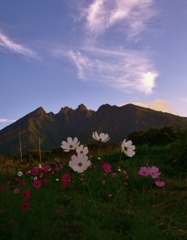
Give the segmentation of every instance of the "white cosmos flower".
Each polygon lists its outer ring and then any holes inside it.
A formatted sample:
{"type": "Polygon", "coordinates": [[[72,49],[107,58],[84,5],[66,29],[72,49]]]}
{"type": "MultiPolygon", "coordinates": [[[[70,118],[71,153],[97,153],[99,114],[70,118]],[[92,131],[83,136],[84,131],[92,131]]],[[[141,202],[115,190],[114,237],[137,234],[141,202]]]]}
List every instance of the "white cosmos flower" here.
{"type": "Polygon", "coordinates": [[[88,154],[88,147],[85,146],[85,147],[82,145],[81,145],[77,147],[76,150],[77,154],[84,155],[88,154]]]}
{"type": "Polygon", "coordinates": [[[18,171],[17,175],[20,177],[24,174],[20,171],[18,171]]]}
{"type": "Polygon", "coordinates": [[[77,156],[75,155],[72,156],[70,161],[69,162],[69,166],[76,172],[81,173],[83,172],[90,166],[91,162],[89,161],[87,156],[86,155],[82,155],[78,154],[77,156]]]}
{"type": "Polygon", "coordinates": [[[70,150],[74,150],[78,147],[80,142],[78,142],[78,138],[76,136],[73,140],[71,137],[68,137],[67,139],[67,143],[66,141],[62,141],[62,143],[61,147],[65,152],[69,152],[70,150]]]}
{"type": "Polygon", "coordinates": [[[121,147],[121,151],[125,153],[128,157],[133,157],[135,154],[135,152],[134,149],[135,151],[135,147],[136,146],[132,145],[132,141],[131,140],[127,141],[126,140],[126,139],[122,142],[121,147]]]}
{"type": "Polygon", "coordinates": [[[104,133],[100,133],[99,136],[97,132],[93,132],[92,135],[92,137],[96,140],[100,142],[106,142],[110,139],[109,135],[104,133]]]}

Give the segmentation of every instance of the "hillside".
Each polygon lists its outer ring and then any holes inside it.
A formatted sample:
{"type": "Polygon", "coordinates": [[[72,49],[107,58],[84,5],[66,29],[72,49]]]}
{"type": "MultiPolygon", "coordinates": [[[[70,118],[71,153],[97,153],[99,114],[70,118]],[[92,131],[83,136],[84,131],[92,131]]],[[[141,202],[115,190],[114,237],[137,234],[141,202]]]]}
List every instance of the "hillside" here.
{"type": "Polygon", "coordinates": [[[130,134],[137,131],[146,130],[152,127],[158,126],[162,127],[169,126],[174,126],[187,127],[187,118],[174,115],[137,106],[132,104],[128,104],[121,107],[113,106],[107,104],[100,106],[97,111],[89,110],[82,104],[75,110],[71,108],[67,107],[62,108],[57,114],[51,113],[46,113],[42,107],[38,108],[0,131],[0,154],[4,155],[13,154],[19,154],[19,135],[21,139],[23,153],[28,151],[30,149],[38,149],[39,139],[42,150],[48,150],[61,145],[61,140],[66,140],[69,136],[74,137],[78,137],[81,143],[92,142],[92,132],[97,131],[107,133],[111,136],[110,142],[120,142],[130,134]]]}

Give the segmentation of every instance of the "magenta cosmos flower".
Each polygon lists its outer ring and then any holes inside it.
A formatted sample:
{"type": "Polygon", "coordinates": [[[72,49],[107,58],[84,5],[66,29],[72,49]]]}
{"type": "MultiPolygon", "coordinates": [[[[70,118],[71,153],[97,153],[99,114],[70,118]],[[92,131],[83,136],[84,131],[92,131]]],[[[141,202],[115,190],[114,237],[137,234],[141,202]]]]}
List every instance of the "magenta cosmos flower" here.
{"type": "Polygon", "coordinates": [[[39,168],[35,167],[31,170],[31,174],[34,176],[38,175],[39,173],[39,168]]]}
{"type": "Polygon", "coordinates": [[[24,200],[28,200],[31,196],[31,194],[29,190],[25,190],[22,195],[22,197],[24,200]]]}
{"type": "Polygon", "coordinates": [[[27,202],[23,202],[21,205],[22,210],[26,211],[27,210],[30,208],[30,204],[27,202]]]}
{"type": "Polygon", "coordinates": [[[165,186],[165,182],[158,180],[156,181],[155,182],[156,186],[160,187],[164,187],[165,186]]]}
{"type": "Polygon", "coordinates": [[[102,166],[105,172],[106,173],[110,173],[111,171],[111,165],[109,163],[103,162],[102,161],[102,166]]]}
{"type": "Polygon", "coordinates": [[[50,171],[51,170],[51,166],[47,164],[44,164],[42,168],[45,173],[46,171],[46,173],[50,171]]]}
{"type": "Polygon", "coordinates": [[[161,173],[160,171],[159,173],[159,168],[158,168],[154,166],[150,167],[148,167],[149,169],[149,175],[151,175],[151,177],[155,179],[158,178],[159,178],[159,177],[161,173]]]}
{"type": "Polygon", "coordinates": [[[139,175],[142,176],[148,176],[149,174],[149,168],[147,167],[141,167],[138,172],[139,175]]]}
{"type": "Polygon", "coordinates": [[[33,186],[36,188],[40,188],[42,186],[42,182],[38,179],[37,179],[33,181],[33,186]]]}

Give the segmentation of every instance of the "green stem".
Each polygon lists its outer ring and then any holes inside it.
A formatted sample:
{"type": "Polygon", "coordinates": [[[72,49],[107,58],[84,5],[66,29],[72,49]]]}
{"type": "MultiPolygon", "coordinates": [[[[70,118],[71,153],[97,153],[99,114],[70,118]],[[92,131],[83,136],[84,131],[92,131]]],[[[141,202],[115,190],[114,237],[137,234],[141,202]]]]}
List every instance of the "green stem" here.
{"type": "Polygon", "coordinates": [[[85,174],[85,180],[89,193],[92,200],[96,208],[97,208],[97,206],[93,198],[89,185],[85,174]]]}
{"type": "MultiPolygon", "coordinates": [[[[118,196],[122,188],[122,186],[120,186],[120,188],[116,195],[116,196],[111,207],[112,210],[112,206],[113,207],[115,202],[116,202],[118,196]]],[[[102,223],[106,217],[106,214],[105,217],[104,216],[99,225],[99,229],[102,223]]],[[[108,215],[107,214],[107,216],[108,216],[108,215]]]]}

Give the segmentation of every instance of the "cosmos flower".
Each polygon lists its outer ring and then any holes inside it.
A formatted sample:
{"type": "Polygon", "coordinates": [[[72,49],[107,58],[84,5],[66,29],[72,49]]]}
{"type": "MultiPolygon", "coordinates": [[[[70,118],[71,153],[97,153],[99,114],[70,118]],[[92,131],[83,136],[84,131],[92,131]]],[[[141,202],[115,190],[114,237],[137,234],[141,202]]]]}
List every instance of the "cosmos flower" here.
{"type": "Polygon", "coordinates": [[[160,187],[164,187],[165,186],[165,182],[161,181],[158,179],[159,180],[155,181],[156,186],[160,187]]]}
{"type": "Polygon", "coordinates": [[[89,161],[87,156],[86,155],[82,155],[78,154],[77,156],[75,155],[74,154],[71,158],[71,161],[69,161],[69,166],[76,172],[81,173],[83,172],[90,166],[91,162],[89,161]]]}
{"type": "Polygon", "coordinates": [[[18,171],[17,175],[20,177],[23,175],[22,171],[18,171]]]}
{"type": "Polygon", "coordinates": [[[99,136],[97,132],[93,132],[92,134],[92,138],[93,138],[99,142],[106,142],[110,139],[109,135],[104,133],[100,133],[99,136]]]}
{"type": "Polygon", "coordinates": [[[159,168],[158,168],[154,166],[150,167],[149,168],[149,176],[150,174],[152,178],[159,178],[159,177],[161,173],[160,171],[159,173],[159,168]]]}
{"type": "Polygon", "coordinates": [[[135,155],[135,151],[133,150],[135,150],[135,146],[133,144],[132,146],[132,141],[130,140],[126,141],[126,139],[124,139],[121,145],[121,151],[125,153],[128,157],[133,157],[135,155]]]}
{"type": "Polygon", "coordinates": [[[70,150],[74,150],[79,146],[80,142],[78,142],[78,138],[76,136],[73,140],[71,137],[68,137],[67,139],[67,143],[66,141],[62,141],[62,143],[61,147],[65,152],[69,152],[70,150]]]}
{"type": "Polygon", "coordinates": [[[24,200],[28,200],[31,196],[31,194],[29,190],[25,190],[22,195],[22,197],[24,200]]]}
{"type": "Polygon", "coordinates": [[[145,167],[141,167],[138,172],[139,175],[142,176],[148,176],[149,174],[149,169],[151,168],[145,167]]]}
{"type": "Polygon", "coordinates": [[[85,147],[82,145],[81,145],[77,147],[76,150],[77,154],[84,155],[88,154],[88,147],[85,146],[85,147]]]}
{"type": "Polygon", "coordinates": [[[42,182],[39,180],[37,179],[33,181],[33,186],[36,188],[40,188],[42,186],[42,182]]]}
{"type": "Polygon", "coordinates": [[[39,168],[35,167],[33,169],[32,167],[31,173],[34,177],[35,176],[39,174],[39,168]]]}
{"type": "Polygon", "coordinates": [[[27,202],[23,202],[21,205],[22,210],[26,211],[27,210],[30,208],[30,204],[27,202]]]}

